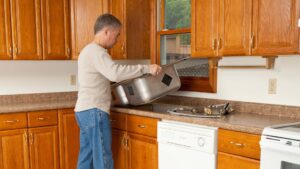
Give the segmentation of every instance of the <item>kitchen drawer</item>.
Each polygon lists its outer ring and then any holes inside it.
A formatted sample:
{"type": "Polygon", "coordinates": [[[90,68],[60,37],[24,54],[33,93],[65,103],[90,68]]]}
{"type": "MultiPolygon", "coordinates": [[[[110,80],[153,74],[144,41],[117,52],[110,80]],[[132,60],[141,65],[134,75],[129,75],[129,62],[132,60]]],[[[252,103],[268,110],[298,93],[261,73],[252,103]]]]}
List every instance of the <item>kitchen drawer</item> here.
{"type": "Polygon", "coordinates": [[[255,159],[260,159],[260,145],[259,147],[260,136],[258,135],[240,132],[227,130],[221,129],[219,129],[218,134],[218,151],[238,155],[255,159]]]}
{"type": "Polygon", "coordinates": [[[133,115],[128,115],[127,118],[127,129],[128,131],[144,135],[152,137],[157,137],[157,125],[158,119],[145,117],[133,115]]]}
{"type": "Polygon", "coordinates": [[[46,110],[48,111],[43,111],[29,112],[28,115],[28,127],[35,127],[44,126],[57,125],[58,123],[58,117],[57,110],[46,110]]]}
{"type": "Polygon", "coordinates": [[[7,114],[0,114],[0,130],[7,130],[11,129],[26,128],[27,126],[27,120],[26,113],[9,113],[7,114]]]}
{"type": "Polygon", "coordinates": [[[260,167],[260,162],[257,160],[252,159],[239,156],[229,154],[220,152],[219,151],[217,161],[218,159],[217,166],[218,166],[217,169],[259,169],[260,167]]]}
{"type": "Polygon", "coordinates": [[[111,112],[110,115],[111,127],[116,129],[125,130],[126,130],[126,114],[121,113],[111,112]]]}

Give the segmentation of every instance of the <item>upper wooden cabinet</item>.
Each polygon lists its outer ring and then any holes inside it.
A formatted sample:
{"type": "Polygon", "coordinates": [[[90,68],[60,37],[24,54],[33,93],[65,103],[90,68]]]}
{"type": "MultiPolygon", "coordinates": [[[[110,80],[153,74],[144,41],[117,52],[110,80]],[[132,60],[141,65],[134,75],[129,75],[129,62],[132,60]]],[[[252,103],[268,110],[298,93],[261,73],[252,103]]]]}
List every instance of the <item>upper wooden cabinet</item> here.
{"type": "Polygon", "coordinates": [[[31,60],[42,59],[42,44],[41,19],[40,0],[11,0],[11,15],[13,47],[13,58],[19,60],[31,60]]]}
{"type": "Polygon", "coordinates": [[[72,44],[72,59],[77,59],[79,55],[81,50],[89,43],[93,40],[94,36],[94,25],[97,18],[97,17],[106,12],[107,12],[107,0],[71,0],[71,22],[72,44]]]}
{"type": "Polygon", "coordinates": [[[68,59],[70,54],[70,38],[69,34],[70,30],[69,10],[69,0],[54,1],[48,0],[0,0],[0,24],[1,22],[0,31],[0,59],[30,60],[51,59],[68,59]]]}
{"type": "Polygon", "coordinates": [[[121,34],[116,45],[109,51],[113,59],[150,59],[150,52],[152,40],[151,36],[155,36],[152,31],[154,31],[152,25],[154,24],[152,20],[154,13],[153,8],[154,4],[153,0],[148,1],[142,0],[108,0],[109,8],[109,12],[118,18],[122,23],[122,27],[121,34]]]}
{"type": "Polygon", "coordinates": [[[0,58],[1,60],[12,59],[12,38],[11,29],[10,10],[10,4],[8,0],[0,0],[0,58]]]}
{"type": "Polygon", "coordinates": [[[54,59],[56,60],[61,59],[68,59],[70,55],[70,29],[69,0],[61,0],[57,1],[49,0],[41,0],[42,12],[42,21],[43,43],[43,53],[44,59],[54,59]]]}
{"type": "Polygon", "coordinates": [[[221,56],[228,55],[250,55],[249,45],[251,22],[251,13],[252,5],[251,0],[221,0],[217,1],[211,0],[192,0],[192,21],[191,36],[192,56],[195,57],[221,56]]]}
{"type": "Polygon", "coordinates": [[[216,1],[212,0],[192,0],[192,24],[191,35],[192,57],[236,56],[253,55],[262,55],[266,56],[270,55],[293,54],[297,53],[299,49],[299,31],[297,27],[297,21],[299,17],[300,10],[299,5],[300,2],[296,0],[288,0],[284,1],[280,0],[220,0],[216,1]]]}
{"type": "Polygon", "coordinates": [[[254,42],[252,52],[253,55],[259,55],[290,54],[294,54],[298,52],[299,44],[299,37],[298,39],[299,32],[299,28],[297,27],[299,16],[300,11],[299,4],[300,6],[300,1],[296,0],[253,0],[253,38],[254,42]]]}

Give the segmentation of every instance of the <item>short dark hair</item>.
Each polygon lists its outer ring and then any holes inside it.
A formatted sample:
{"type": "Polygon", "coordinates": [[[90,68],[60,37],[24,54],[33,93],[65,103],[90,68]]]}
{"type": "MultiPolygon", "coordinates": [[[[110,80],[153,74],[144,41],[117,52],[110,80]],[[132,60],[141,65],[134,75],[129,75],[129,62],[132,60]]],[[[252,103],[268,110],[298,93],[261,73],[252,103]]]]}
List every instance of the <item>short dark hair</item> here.
{"type": "Polygon", "coordinates": [[[106,26],[111,26],[115,28],[117,28],[121,26],[122,25],[119,19],[114,16],[110,14],[102,14],[104,15],[100,15],[97,19],[94,26],[94,34],[96,34],[106,26]]]}

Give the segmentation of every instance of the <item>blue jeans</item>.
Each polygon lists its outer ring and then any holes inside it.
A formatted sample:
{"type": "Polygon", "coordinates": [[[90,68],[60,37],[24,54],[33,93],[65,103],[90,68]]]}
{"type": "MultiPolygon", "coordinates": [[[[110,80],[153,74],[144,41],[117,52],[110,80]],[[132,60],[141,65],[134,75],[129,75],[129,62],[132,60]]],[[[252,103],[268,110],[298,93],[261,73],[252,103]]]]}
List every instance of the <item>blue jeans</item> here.
{"type": "Polygon", "coordinates": [[[79,126],[80,130],[80,150],[77,165],[77,169],[113,169],[113,163],[111,147],[111,129],[109,117],[108,113],[96,108],[78,112],[75,113],[77,122],[79,126]]]}

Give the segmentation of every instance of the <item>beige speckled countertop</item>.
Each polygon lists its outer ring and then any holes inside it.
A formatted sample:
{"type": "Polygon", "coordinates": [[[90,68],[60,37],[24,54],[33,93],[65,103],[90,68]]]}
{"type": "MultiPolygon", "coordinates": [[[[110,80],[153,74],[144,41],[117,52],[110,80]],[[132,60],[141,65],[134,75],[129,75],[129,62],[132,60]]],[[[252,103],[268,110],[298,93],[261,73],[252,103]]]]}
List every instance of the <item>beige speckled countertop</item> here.
{"type": "Polygon", "coordinates": [[[112,108],[112,111],[137,115],[150,117],[163,119],[168,120],[172,120],[191,123],[202,125],[212,126],[221,128],[226,129],[245,132],[255,134],[261,134],[264,127],[273,125],[289,123],[296,122],[300,122],[300,118],[295,118],[283,117],[268,115],[263,115],[247,113],[240,113],[234,112],[230,114],[223,116],[220,118],[205,118],[189,117],[173,115],[166,113],[152,112],[144,110],[139,110],[132,108],[120,108],[114,107],[116,108],[112,108]]]}
{"type": "MultiPolygon", "coordinates": [[[[122,108],[113,106],[112,111],[116,111],[124,113],[169,120],[173,120],[198,124],[202,125],[213,126],[221,128],[257,134],[261,134],[264,127],[274,125],[296,122],[300,122],[300,107],[276,105],[252,103],[229,101],[235,110],[235,112],[220,118],[200,118],[180,116],[172,115],[167,113],[163,113],[144,110],[139,110],[135,107],[122,108]]],[[[74,108],[77,96],[77,92],[64,92],[60,93],[48,93],[36,94],[14,95],[0,96],[0,113],[7,113],[24,112],[42,110],[46,110],[68,108],[74,108]]],[[[193,105],[202,106],[212,104],[220,104],[228,101],[220,100],[182,97],[172,96],[161,98],[157,103],[162,104],[167,104],[165,103],[180,105],[195,106],[193,105]]]]}

